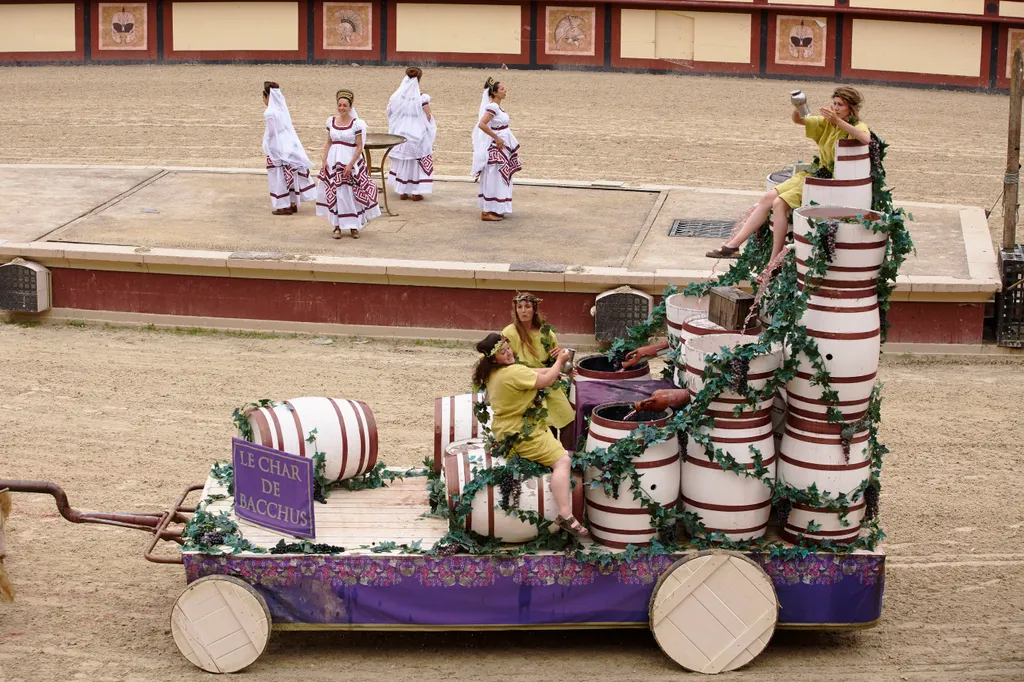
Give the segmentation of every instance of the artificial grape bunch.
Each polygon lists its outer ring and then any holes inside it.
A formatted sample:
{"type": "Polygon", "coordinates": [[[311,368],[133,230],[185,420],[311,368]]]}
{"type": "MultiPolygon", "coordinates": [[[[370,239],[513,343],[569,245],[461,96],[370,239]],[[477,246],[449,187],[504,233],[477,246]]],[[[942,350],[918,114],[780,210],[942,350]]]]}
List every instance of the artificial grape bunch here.
{"type": "Polygon", "coordinates": [[[855,434],[855,429],[851,425],[842,429],[840,435],[842,450],[845,463],[848,464],[851,450],[851,442],[855,434]]]}
{"type": "Polygon", "coordinates": [[[623,369],[622,364],[625,359],[626,353],[623,351],[618,351],[613,355],[611,362],[613,371],[620,371],[623,369]]]}
{"type": "Polygon", "coordinates": [[[882,163],[882,150],[881,141],[876,134],[872,133],[870,138],[869,149],[870,160],[872,169],[880,168],[882,163]]]}
{"type": "Polygon", "coordinates": [[[824,167],[819,167],[814,174],[816,178],[831,179],[833,178],[833,173],[828,168],[824,167]]]}
{"type": "Polygon", "coordinates": [[[792,504],[790,500],[786,498],[782,498],[775,505],[778,521],[781,527],[787,524],[789,515],[792,508],[792,504]]]}
{"type": "Polygon", "coordinates": [[[519,507],[522,489],[521,479],[506,468],[504,473],[500,482],[501,500],[500,505],[503,510],[515,509],[519,507]]]}
{"type": "Polygon", "coordinates": [[[688,444],[688,435],[684,429],[679,429],[676,434],[680,454],[684,456],[686,455],[688,444]]]}
{"type": "Polygon", "coordinates": [[[223,544],[224,540],[224,536],[221,532],[213,531],[207,531],[200,535],[199,539],[202,544],[209,546],[215,546],[223,544]]]}
{"type": "Polygon", "coordinates": [[[838,228],[838,223],[834,221],[829,221],[826,225],[824,236],[823,245],[825,258],[828,263],[832,263],[835,257],[836,243],[838,228]]]}
{"type": "Polygon", "coordinates": [[[731,389],[736,393],[741,394],[745,394],[748,388],[747,381],[749,366],[749,359],[735,356],[730,361],[731,381],[730,379],[731,389]]]}
{"type": "Polygon", "coordinates": [[[880,491],[876,485],[871,484],[864,490],[864,498],[866,507],[865,516],[865,520],[869,521],[873,519],[877,518],[878,512],[879,497],[880,491]]]}
{"type": "Polygon", "coordinates": [[[436,549],[435,554],[441,557],[448,557],[459,553],[463,548],[459,543],[450,543],[442,545],[436,549]]]}
{"type": "Polygon", "coordinates": [[[887,314],[887,310],[883,309],[879,309],[880,329],[884,330],[888,329],[887,314]]]}

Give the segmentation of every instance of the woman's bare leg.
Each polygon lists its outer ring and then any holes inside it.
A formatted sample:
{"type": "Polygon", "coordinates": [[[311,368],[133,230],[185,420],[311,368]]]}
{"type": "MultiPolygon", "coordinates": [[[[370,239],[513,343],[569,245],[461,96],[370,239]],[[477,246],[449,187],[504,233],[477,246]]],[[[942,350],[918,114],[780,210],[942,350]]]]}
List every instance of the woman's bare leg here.
{"type": "Polygon", "coordinates": [[[569,518],[572,514],[572,508],[570,502],[570,485],[571,463],[569,456],[565,455],[557,461],[552,467],[553,471],[551,475],[551,490],[556,502],[560,515],[564,518],[569,518]]]}
{"type": "Polygon", "coordinates": [[[772,222],[773,242],[773,246],[771,258],[773,259],[783,250],[788,232],[790,207],[782,198],[776,198],[772,206],[773,214],[772,222]]]}
{"type": "Polygon", "coordinates": [[[773,207],[773,203],[779,200],[779,196],[777,191],[773,189],[762,196],[759,200],[745,223],[738,233],[726,242],[725,246],[731,248],[738,248],[755,232],[763,225],[773,207]]]}

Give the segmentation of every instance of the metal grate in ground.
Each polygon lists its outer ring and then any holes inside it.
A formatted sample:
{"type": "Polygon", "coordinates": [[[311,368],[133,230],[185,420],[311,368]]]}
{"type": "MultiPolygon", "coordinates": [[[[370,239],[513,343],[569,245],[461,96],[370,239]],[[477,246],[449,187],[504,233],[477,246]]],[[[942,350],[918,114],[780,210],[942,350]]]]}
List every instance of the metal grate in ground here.
{"type": "Polygon", "coordinates": [[[731,234],[736,221],[726,220],[684,219],[674,219],[667,235],[673,237],[716,238],[728,238],[731,234]]]}

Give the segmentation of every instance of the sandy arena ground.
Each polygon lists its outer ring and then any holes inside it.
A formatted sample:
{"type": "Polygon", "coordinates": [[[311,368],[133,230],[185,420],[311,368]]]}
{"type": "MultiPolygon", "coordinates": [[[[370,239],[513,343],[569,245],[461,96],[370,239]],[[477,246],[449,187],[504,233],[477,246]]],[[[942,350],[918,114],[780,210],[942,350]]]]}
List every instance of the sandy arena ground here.
{"type": "MultiPolygon", "coordinates": [[[[309,338],[266,338],[59,326],[32,328],[0,324],[0,389],[6,414],[0,434],[0,476],[57,480],[78,508],[125,511],[162,509],[188,484],[202,480],[211,461],[228,457],[231,409],[254,398],[328,394],[368,400],[378,417],[383,460],[394,465],[414,465],[431,451],[432,397],[466,391],[473,353],[464,347],[339,339],[331,346],[312,345],[309,338]]],[[[1022,359],[914,360],[885,357],[880,374],[887,383],[883,437],[892,450],[883,477],[882,518],[890,537],[885,609],[880,627],[856,634],[778,633],[764,656],[733,677],[774,681],[827,680],[1024,680],[1024,504],[1024,470],[1018,462],[1024,427],[1020,421],[1022,359]]],[[[830,84],[718,78],[429,68],[423,82],[441,126],[435,156],[439,174],[466,175],[470,157],[469,139],[484,78],[491,73],[507,80],[513,127],[523,146],[524,175],[533,178],[590,179],[759,189],[767,172],[814,151],[789,119],[788,90],[802,86],[817,103],[830,95],[830,84]]],[[[400,80],[399,68],[282,66],[99,66],[2,69],[0,109],[0,162],[261,167],[260,83],[268,77],[282,82],[299,132],[315,161],[337,87],[355,88],[358,109],[374,130],[384,130],[384,104],[400,80]]],[[[0,605],[0,680],[207,680],[178,654],[167,629],[170,607],[184,584],[181,567],[151,565],[141,557],[147,538],[139,532],[72,525],[59,518],[51,500],[17,495],[9,530],[7,567],[19,591],[16,603],[0,605]]],[[[684,675],[642,630],[589,633],[381,634],[279,633],[244,679],[387,681],[503,678],[518,680],[670,680],[684,675]]],[[[1000,191],[1005,154],[1006,96],[866,86],[865,120],[893,145],[886,168],[900,199],[990,206],[1000,191]]]]}
{"type": "MultiPolygon", "coordinates": [[[[797,159],[810,160],[816,149],[790,121],[789,91],[802,87],[816,106],[828,101],[833,85],[794,81],[609,73],[428,68],[422,82],[440,126],[434,156],[438,174],[466,176],[472,161],[469,132],[475,123],[483,81],[489,74],[505,81],[510,93],[505,104],[522,147],[523,177],[623,181],[758,190],[768,173],[797,159]]],[[[265,79],[280,81],[300,137],[317,165],[322,154],[325,120],[334,113],[334,92],[342,86],[356,91],[356,109],[374,131],[386,132],[385,105],[404,74],[398,67],[263,65],[252,66],[180,65],[3,68],[0,112],[0,163],[145,164],[263,168],[261,87],[265,79]]],[[[864,120],[892,145],[886,168],[900,200],[991,206],[1001,191],[1005,163],[1008,104],[1007,96],[864,85],[864,120]]],[[[994,235],[1001,232],[999,207],[990,222],[994,235]]]]}
{"type": "MultiPolygon", "coordinates": [[[[59,481],[79,509],[150,511],[168,504],[189,483],[202,481],[211,461],[228,457],[231,410],[253,398],[334,395],[368,400],[380,426],[381,459],[392,465],[414,465],[432,451],[432,397],[466,391],[473,351],[450,344],[402,344],[341,338],[329,346],[312,345],[310,338],[264,338],[65,326],[30,328],[0,324],[1,386],[6,416],[0,447],[2,475],[59,481]]],[[[886,385],[883,437],[892,450],[883,473],[882,519],[889,534],[885,605],[880,627],[855,634],[781,632],[755,664],[730,677],[788,682],[803,680],[1019,680],[1024,678],[1024,614],[1022,532],[1024,472],[1017,461],[1024,430],[1019,418],[1022,360],[934,361],[886,358],[881,373],[886,385]]],[[[15,604],[0,604],[0,680],[210,680],[178,654],[167,629],[170,607],[185,583],[182,568],[148,563],[141,556],[148,537],[135,531],[71,525],[57,516],[52,500],[18,495],[9,530],[7,567],[19,591],[15,604]]],[[[521,680],[672,680],[685,674],[659,650],[646,630],[585,633],[386,634],[277,633],[265,654],[244,676],[254,680],[442,680],[494,678],[521,680]]]]}

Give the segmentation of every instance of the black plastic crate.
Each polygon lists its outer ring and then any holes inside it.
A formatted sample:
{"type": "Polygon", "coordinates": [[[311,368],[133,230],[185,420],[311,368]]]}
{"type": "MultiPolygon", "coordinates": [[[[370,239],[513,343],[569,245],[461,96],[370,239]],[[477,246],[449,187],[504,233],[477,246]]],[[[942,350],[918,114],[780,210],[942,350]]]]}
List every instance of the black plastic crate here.
{"type": "Polygon", "coordinates": [[[1002,291],[997,298],[996,315],[997,342],[999,346],[1010,347],[1024,347],[1024,245],[1018,245],[1012,250],[1000,250],[1000,268],[1002,275],[1002,291]]]}

